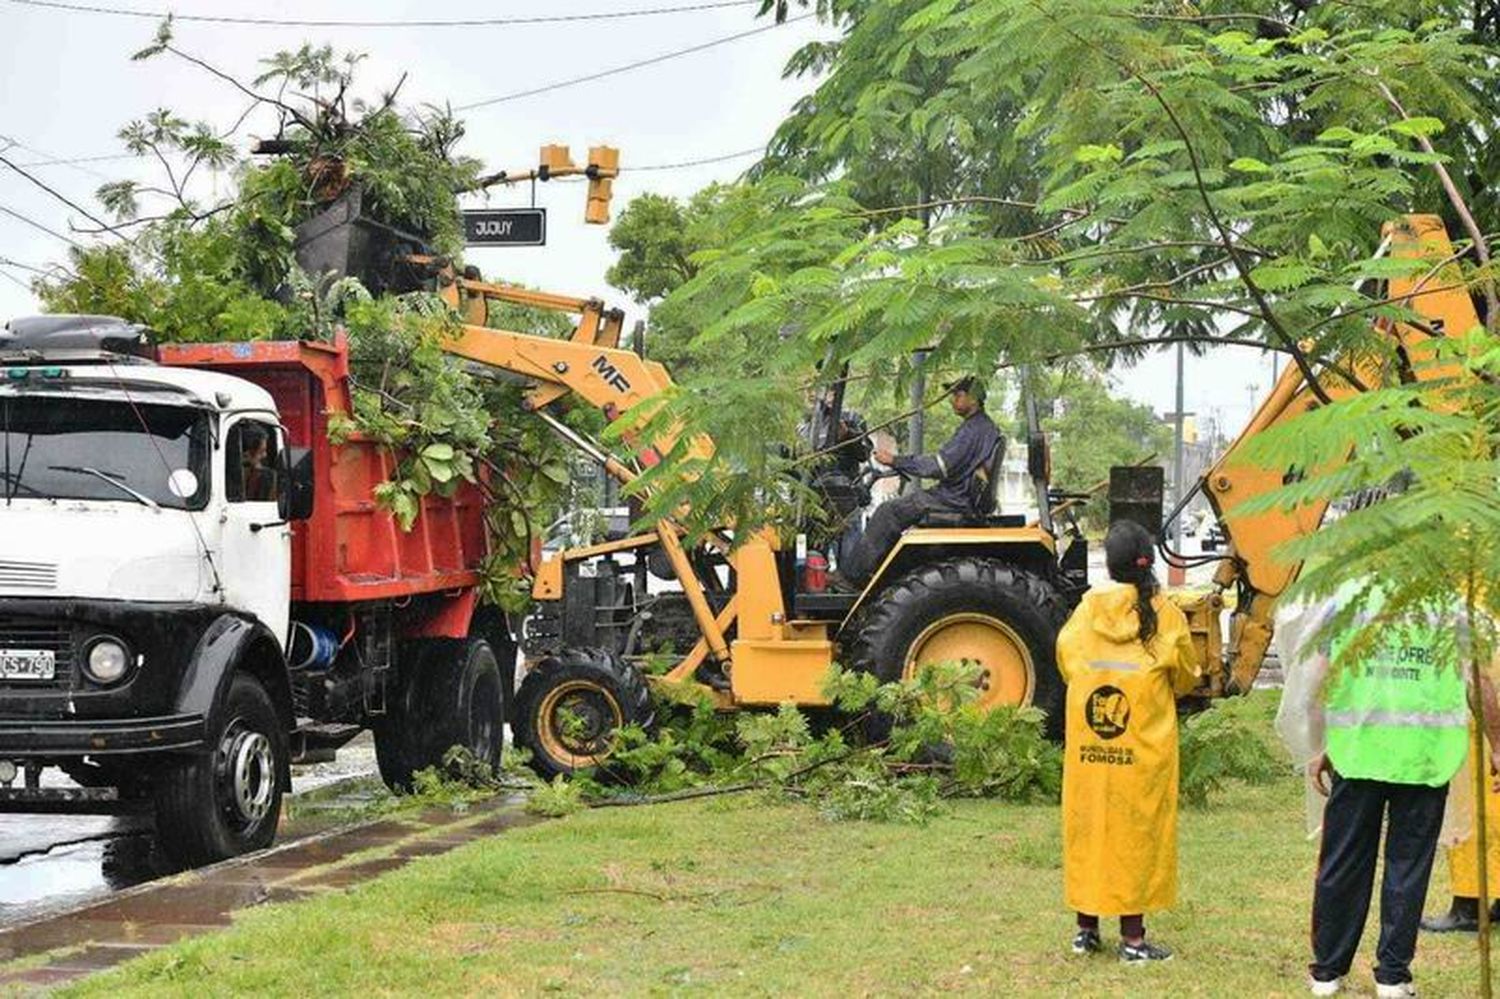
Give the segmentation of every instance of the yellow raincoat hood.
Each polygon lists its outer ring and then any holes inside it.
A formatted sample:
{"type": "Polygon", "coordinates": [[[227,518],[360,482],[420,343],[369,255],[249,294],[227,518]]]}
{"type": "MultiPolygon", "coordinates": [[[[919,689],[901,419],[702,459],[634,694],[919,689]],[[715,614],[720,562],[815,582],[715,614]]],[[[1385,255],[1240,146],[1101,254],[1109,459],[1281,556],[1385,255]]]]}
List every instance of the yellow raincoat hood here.
{"type": "Polygon", "coordinates": [[[1133,586],[1124,583],[1091,589],[1084,595],[1078,613],[1082,614],[1090,629],[1110,643],[1125,644],[1136,642],[1139,631],[1139,616],[1136,608],[1137,594],[1133,586]]]}

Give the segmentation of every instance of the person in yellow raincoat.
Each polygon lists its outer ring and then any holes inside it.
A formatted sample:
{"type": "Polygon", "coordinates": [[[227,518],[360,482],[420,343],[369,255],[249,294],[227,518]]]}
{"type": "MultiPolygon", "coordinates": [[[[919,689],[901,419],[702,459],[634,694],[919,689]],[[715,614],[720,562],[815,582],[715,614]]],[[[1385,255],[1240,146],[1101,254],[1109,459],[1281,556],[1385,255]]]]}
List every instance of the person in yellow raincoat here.
{"type": "Polygon", "coordinates": [[[1089,589],[1058,637],[1058,666],[1067,685],[1064,776],[1062,804],[1065,900],[1079,922],[1072,950],[1081,954],[1102,952],[1099,916],[1120,916],[1120,959],[1129,962],[1170,959],[1171,951],[1146,940],[1143,914],[1173,906],[1177,888],[1178,733],[1175,697],[1196,687],[1201,670],[1183,611],[1160,594],[1153,570],[1155,544],[1150,534],[1136,523],[1118,522],[1104,540],[1110,584],[1089,589]]]}
{"type": "MultiPolygon", "coordinates": [[[[1449,910],[1441,915],[1422,919],[1421,929],[1431,932],[1478,932],[1479,900],[1477,834],[1471,826],[1469,835],[1447,850],[1452,896],[1449,910]]],[[[1492,900],[1500,887],[1500,781],[1486,781],[1484,807],[1487,819],[1487,846],[1488,892],[1492,900]]],[[[1456,806],[1453,797],[1464,794],[1469,813],[1473,811],[1472,778],[1462,773],[1454,780],[1450,798],[1450,810],[1456,806]]],[[[1490,746],[1490,740],[1486,738],[1485,747],[1492,772],[1500,768],[1500,756],[1490,746]]],[[[1500,925],[1500,902],[1491,901],[1490,920],[1493,925],[1500,925]]],[[[1476,765],[1471,748],[1467,768],[1476,765]]]]}

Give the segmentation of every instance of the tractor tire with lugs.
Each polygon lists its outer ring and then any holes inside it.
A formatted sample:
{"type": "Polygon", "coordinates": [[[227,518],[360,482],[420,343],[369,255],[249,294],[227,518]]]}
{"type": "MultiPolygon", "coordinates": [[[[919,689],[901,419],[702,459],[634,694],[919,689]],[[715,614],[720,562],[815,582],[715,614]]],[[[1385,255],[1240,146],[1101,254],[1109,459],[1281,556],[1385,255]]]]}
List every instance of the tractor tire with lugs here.
{"type": "MultiPolygon", "coordinates": [[[[860,619],[846,659],[856,669],[874,674],[882,684],[913,677],[922,665],[953,660],[976,660],[985,667],[978,704],[993,707],[1008,704],[1033,705],[1048,713],[1048,732],[1055,736],[1061,731],[1065,690],[1056,666],[1056,639],[1071,609],[1062,594],[1045,577],[1016,565],[989,558],[959,557],[920,567],[884,589],[860,619]]],[[[866,732],[876,740],[889,736],[890,718],[872,716],[866,732]]]]}
{"type": "Polygon", "coordinates": [[[632,724],[650,730],[655,717],[645,676],[635,666],[603,648],[569,648],[543,659],[525,674],[519,688],[514,726],[515,740],[531,752],[531,767],[544,778],[598,766],[610,756],[616,731],[632,724]]]}

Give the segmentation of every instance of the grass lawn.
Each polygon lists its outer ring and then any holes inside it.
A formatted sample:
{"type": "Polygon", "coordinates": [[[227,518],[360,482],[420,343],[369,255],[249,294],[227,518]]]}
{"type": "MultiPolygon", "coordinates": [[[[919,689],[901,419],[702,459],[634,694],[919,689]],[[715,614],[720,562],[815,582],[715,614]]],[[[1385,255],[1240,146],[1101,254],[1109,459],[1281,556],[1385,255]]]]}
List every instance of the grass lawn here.
{"type": "MultiPolygon", "coordinates": [[[[926,827],[824,822],[812,810],[743,796],[642,808],[601,809],[504,834],[410,866],[345,893],[246,913],[226,932],[181,943],[79,984],[67,994],[108,996],[248,992],[291,995],[398,994],[894,994],[948,991],[1017,995],[1303,995],[1310,893],[1316,846],[1303,838],[1300,782],[1290,777],[1269,787],[1233,787],[1208,811],[1184,811],[1181,827],[1181,890],[1178,908],[1147,921],[1154,936],[1178,950],[1178,960],[1155,967],[1123,967],[1111,958],[1076,958],[1066,952],[1073,920],[1061,907],[1058,810],[966,801],[926,827]]],[[[1415,969],[1426,996],[1467,996],[1477,992],[1473,938],[1423,937],[1415,969]]],[[[1370,994],[1371,937],[1355,966],[1363,994],[1370,994]]],[[[1429,907],[1446,897],[1446,872],[1440,860],[1429,907]]],[[[1275,699],[1260,695],[1243,709],[1264,717],[1275,699]]]]}

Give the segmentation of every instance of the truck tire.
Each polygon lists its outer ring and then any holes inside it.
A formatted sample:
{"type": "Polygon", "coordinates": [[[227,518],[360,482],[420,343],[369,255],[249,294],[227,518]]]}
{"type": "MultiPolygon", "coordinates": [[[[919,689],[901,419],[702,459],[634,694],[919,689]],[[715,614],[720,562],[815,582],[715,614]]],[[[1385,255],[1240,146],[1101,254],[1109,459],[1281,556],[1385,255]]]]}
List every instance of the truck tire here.
{"type": "Polygon", "coordinates": [[[428,640],[416,645],[401,669],[401,678],[384,714],[373,725],[378,770],[387,786],[398,793],[411,790],[414,773],[429,767],[441,767],[450,747],[461,746],[498,774],[503,749],[507,696],[503,674],[490,643],[481,638],[428,640]]]}
{"type": "Polygon", "coordinates": [[[157,835],[166,853],[185,864],[197,865],[217,861],[269,846],[275,837],[282,803],[282,776],[288,769],[289,752],[286,732],[264,685],[254,677],[242,671],[232,676],[226,695],[211,714],[206,735],[208,751],[171,763],[159,774],[154,794],[157,835]]]}
{"type": "Polygon", "coordinates": [[[571,648],[543,659],[522,678],[515,717],[515,739],[531,751],[531,767],[544,779],[600,765],[610,756],[615,731],[632,724],[649,730],[655,720],[645,676],[634,666],[604,648],[571,648]]]}
{"type": "MultiPolygon", "coordinates": [[[[924,664],[972,658],[985,666],[978,703],[986,707],[1008,704],[1035,705],[1048,713],[1048,732],[1055,737],[1061,730],[1064,687],[1056,667],[1056,638],[1070,608],[1060,592],[1042,576],[1012,564],[989,558],[960,557],[920,567],[885,589],[860,619],[846,659],[856,669],[874,674],[883,684],[910,677],[924,664]]],[[[889,736],[890,718],[873,715],[865,729],[874,740],[889,736]]]]}

